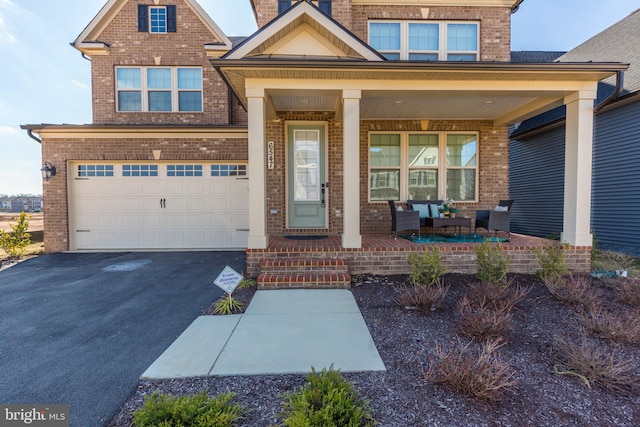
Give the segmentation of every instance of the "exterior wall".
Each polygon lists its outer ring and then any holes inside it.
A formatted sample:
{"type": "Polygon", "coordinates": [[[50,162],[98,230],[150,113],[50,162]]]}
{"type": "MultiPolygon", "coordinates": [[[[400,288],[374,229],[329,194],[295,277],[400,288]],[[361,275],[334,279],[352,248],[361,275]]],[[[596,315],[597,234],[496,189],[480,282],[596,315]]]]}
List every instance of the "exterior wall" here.
{"type": "MultiPolygon", "coordinates": [[[[278,0],[255,0],[257,16],[257,24],[258,28],[261,28],[276,17],[278,14],[278,0]]],[[[332,0],[332,17],[348,29],[351,29],[351,0],[332,0]]],[[[295,3],[295,0],[292,1],[292,7],[295,3]]]]}
{"type": "Polygon", "coordinates": [[[350,28],[353,33],[364,41],[368,42],[368,21],[376,19],[397,20],[449,20],[476,21],[480,22],[480,61],[510,61],[511,55],[510,49],[511,27],[511,10],[508,6],[503,8],[493,7],[431,7],[427,8],[419,6],[362,6],[354,5],[353,9],[352,28],[350,28]]]}
{"type": "Polygon", "coordinates": [[[42,156],[54,163],[58,173],[47,182],[43,182],[43,203],[45,212],[44,221],[45,236],[44,243],[46,252],[59,252],[69,250],[69,216],[67,176],[68,170],[68,161],[76,160],[115,161],[133,160],[154,161],[153,150],[161,150],[160,161],[174,160],[193,161],[238,160],[246,161],[248,156],[246,139],[226,139],[213,137],[195,140],[166,138],[158,139],[146,139],[142,138],[113,140],[84,138],[72,139],[45,138],[42,143],[42,156]]]}
{"type": "MultiPolygon", "coordinates": [[[[637,223],[637,214],[640,210],[640,198],[636,197],[640,171],[637,166],[640,155],[640,124],[637,120],[640,110],[640,101],[603,112],[594,117],[591,225],[597,247],[640,256],[640,229],[629,225],[637,223]]],[[[516,201],[513,208],[512,231],[544,237],[559,233],[562,229],[563,202],[565,125],[536,135],[511,141],[511,153],[510,162],[512,170],[510,179],[511,195],[516,201]]]]}
{"type": "Polygon", "coordinates": [[[179,124],[183,125],[228,124],[228,88],[207,60],[204,44],[215,42],[215,38],[202,22],[182,0],[159,0],[158,5],[177,4],[177,33],[153,34],[137,31],[137,4],[150,4],[149,0],[130,0],[100,36],[100,40],[110,46],[108,55],[92,57],[93,122],[97,124],[179,124]],[[126,112],[116,112],[115,66],[157,66],[201,66],[203,70],[203,112],[174,113],[126,112]],[[160,65],[155,62],[155,57],[160,57],[160,65]]]}
{"type": "Polygon", "coordinates": [[[478,151],[479,162],[478,167],[478,203],[456,203],[456,207],[461,210],[460,215],[468,215],[474,218],[476,209],[488,209],[496,205],[500,199],[507,199],[509,194],[509,165],[506,160],[509,152],[507,127],[495,128],[490,121],[430,121],[427,127],[423,128],[420,121],[362,121],[361,126],[360,158],[361,218],[361,233],[389,233],[391,225],[391,216],[387,202],[368,203],[368,178],[369,174],[368,139],[370,131],[468,131],[479,132],[478,151]]]}
{"type": "Polygon", "coordinates": [[[511,141],[509,163],[511,168],[509,181],[510,189],[510,198],[515,200],[512,210],[511,228],[513,232],[542,237],[560,236],[563,226],[564,182],[565,126],[561,126],[546,133],[511,141]]]}

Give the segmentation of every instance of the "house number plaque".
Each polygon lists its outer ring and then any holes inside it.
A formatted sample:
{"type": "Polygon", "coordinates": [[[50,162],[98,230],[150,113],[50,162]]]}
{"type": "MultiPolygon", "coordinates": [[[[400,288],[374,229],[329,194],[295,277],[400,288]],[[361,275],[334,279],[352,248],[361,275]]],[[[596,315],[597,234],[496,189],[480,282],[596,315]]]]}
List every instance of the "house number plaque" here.
{"type": "Polygon", "coordinates": [[[275,160],[274,157],[274,142],[272,141],[268,141],[267,158],[268,165],[268,169],[274,169],[275,160]]]}

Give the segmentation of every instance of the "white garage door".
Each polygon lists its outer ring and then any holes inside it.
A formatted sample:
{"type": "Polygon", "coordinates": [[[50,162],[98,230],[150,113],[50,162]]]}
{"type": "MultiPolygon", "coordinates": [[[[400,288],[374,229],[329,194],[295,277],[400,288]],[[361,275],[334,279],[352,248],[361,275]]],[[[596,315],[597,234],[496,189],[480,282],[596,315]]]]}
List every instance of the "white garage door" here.
{"type": "Polygon", "coordinates": [[[71,163],[70,168],[72,186],[70,219],[73,250],[139,249],[238,249],[247,247],[248,227],[248,185],[246,164],[180,163],[71,163]]]}

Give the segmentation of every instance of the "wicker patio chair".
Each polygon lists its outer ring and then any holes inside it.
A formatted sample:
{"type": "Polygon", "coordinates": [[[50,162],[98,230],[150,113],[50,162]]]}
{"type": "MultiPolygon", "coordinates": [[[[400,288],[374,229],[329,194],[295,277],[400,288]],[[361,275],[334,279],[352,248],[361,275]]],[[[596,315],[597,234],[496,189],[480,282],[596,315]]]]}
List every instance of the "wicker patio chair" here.
{"type": "Polygon", "coordinates": [[[487,230],[487,237],[493,230],[496,237],[499,230],[508,233],[508,239],[510,239],[510,210],[515,200],[500,200],[498,206],[506,207],[507,211],[485,210],[476,210],[475,231],[476,233],[478,228],[483,228],[487,230]]]}
{"type": "Polygon", "coordinates": [[[410,210],[401,211],[397,211],[394,201],[390,200],[388,202],[390,207],[392,220],[391,229],[392,234],[397,238],[398,232],[409,230],[417,230],[420,237],[420,223],[419,212],[410,210]]]}

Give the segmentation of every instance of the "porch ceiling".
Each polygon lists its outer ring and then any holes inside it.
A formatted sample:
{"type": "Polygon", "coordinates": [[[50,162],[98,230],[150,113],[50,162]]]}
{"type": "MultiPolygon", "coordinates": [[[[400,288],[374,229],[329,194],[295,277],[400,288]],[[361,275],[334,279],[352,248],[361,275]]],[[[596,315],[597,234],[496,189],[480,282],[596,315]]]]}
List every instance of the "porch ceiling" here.
{"type": "Polygon", "coordinates": [[[212,61],[246,106],[246,87],[263,88],[267,99],[269,118],[276,118],[278,112],[294,111],[331,112],[339,116],[343,89],[361,89],[361,119],[437,119],[460,120],[492,120],[497,125],[511,124],[563,104],[564,97],[578,90],[595,90],[596,83],[627,66],[616,63],[582,64],[556,64],[464,63],[435,63],[431,64],[401,63],[377,63],[344,61],[337,67],[335,61],[329,66],[320,61],[238,61],[234,64],[222,60],[212,61]]]}

